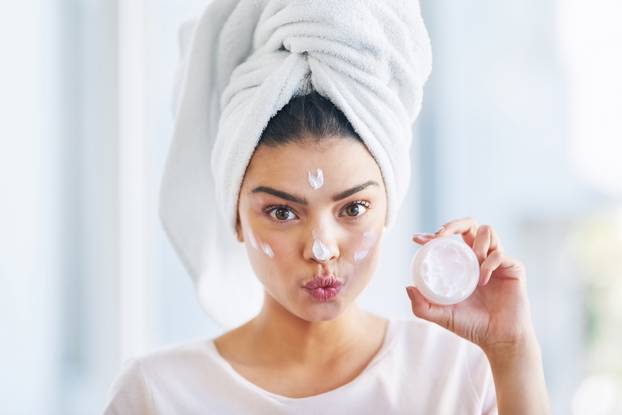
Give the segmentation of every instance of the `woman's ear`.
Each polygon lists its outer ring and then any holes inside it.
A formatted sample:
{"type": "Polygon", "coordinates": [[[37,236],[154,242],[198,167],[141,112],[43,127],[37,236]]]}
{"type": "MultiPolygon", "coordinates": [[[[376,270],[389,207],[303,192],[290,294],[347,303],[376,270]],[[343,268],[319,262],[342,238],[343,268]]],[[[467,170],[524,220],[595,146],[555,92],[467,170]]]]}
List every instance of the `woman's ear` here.
{"type": "Polygon", "coordinates": [[[237,219],[236,220],[236,232],[237,240],[240,242],[244,242],[243,233],[242,233],[240,220],[238,215],[237,219]]]}

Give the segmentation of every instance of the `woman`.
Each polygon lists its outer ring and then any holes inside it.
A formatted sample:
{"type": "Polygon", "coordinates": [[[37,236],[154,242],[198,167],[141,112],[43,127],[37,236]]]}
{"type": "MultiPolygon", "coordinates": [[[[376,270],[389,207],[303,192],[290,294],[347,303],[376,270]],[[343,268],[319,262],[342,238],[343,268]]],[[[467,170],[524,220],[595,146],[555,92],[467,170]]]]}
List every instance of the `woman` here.
{"type": "MultiPolygon", "coordinates": [[[[229,107],[240,109],[235,96],[249,87],[234,88],[236,72],[234,68],[223,93],[218,138],[204,150],[213,156],[196,165],[196,170],[211,162],[213,179],[202,191],[217,187],[214,200],[227,220],[229,206],[235,206],[231,224],[238,242],[243,244],[252,270],[262,287],[263,301],[258,313],[217,338],[197,340],[169,347],[129,360],[112,387],[105,414],[150,413],[414,413],[439,414],[548,413],[548,400],[538,345],[531,322],[522,264],[505,255],[496,231],[469,218],[448,222],[434,234],[417,234],[412,239],[420,245],[443,235],[460,234],[478,256],[481,268],[480,285],[471,297],[453,306],[430,305],[413,286],[406,289],[415,318],[409,321],[389,320],[359,308],[356,300],[374,274],[383,234],[406,187],[399,168],[409,168],[408,160],[400,157],[409,144],[396,140],[394,147],[378,147],[379,134],[394,140],[389,124],[409,112],[399,110],[387,116],[386,100],[375,98],[367,105],[381,105],[373,113],[382,127],[373,135],[366,130],[363,119],[323,82],[330,78],[301,77],[305,94],[297,83],[275,114],[268,110],[266,126],[244,124],[229,107]],[[244,144],[245,138],[259,126],[259,140],[244,144]],[[243,148],[251,155],[236,161],[243,148]],[[237,187],[236,166],[243,171],[237,187]],[[339,101],[350,117],[333,103],[339,101]]],[[[208,312],[243,309],[248,297],[218,290],[238,275],[214,275],[213,266],[228,250],[202,251],[182,238],[198,234],[214,240],[218,222],[205,225],[206,215],[218,216],[207,203],[196,217],[185,207],[181,216],[163,215],[169,235],[196,282],[208,312]],[[192,217],[179,233],[173,227],[192,217]],[[190,233],[192,223],[203,223],[190,233]],[[200,282],[209,275],[211,284],[200,282]]],[[[202,99],[191,99],[192,93],[201,94],[201,88],[193,88],[192,59],[177,119],[176,138],[184,136],[184,124],[195,134],[205,114],[188,116],[202,99]]],[[[261,78],[260,86],[287,78],[278,74],[281,65],[308,63],[316,49],[307,47],[294,59],[289,57],[297,45],[285,41],[279,51],[288,56],[275,67],[276,76],[261,78]]],[[[207,16],[215,23],[220,13],[235,23],[235,2],[222,1],[207,16]]],[[[265,27],[265,16],[286,10],[287,2],[266,2],[257,27],[265,27]]],[[[348,15],[377,7],[367,2],[338,2],[334,6],[349,4],[348,15]]],[[[334,12],[318,2],[318,9],[306,9],[304,16],[317,12],[327,23],[334,12]]],[[[169,185],[172,207],[184,200],[179,186],[169,185]]],[[[418,113],[417,103],[404,92],[400,103],[418,113]]],[[[406,82],[382,81],[388,95],[406,82]]],[[[198,48],[201,32],[196,28],[193,45],[198,48]]],[[[174,154],[197,154],[186,146],[174,154]]],[[[355,89],[364,96],[360,81],[355,89]]],[[[250,107],[258,112],[265,103],[250,107]]],[[[188,171],[190,162],[178,163],[188,171]]],[[[346,79],[339,87],[350,88],[346,79]]],[[[397,131],[408,137],[409,129],[397,131]]],[[[326,69],[316,65],[316,74],[326,69]]],[[[397,80],[403,71],[394,71],[397,80]]]]}

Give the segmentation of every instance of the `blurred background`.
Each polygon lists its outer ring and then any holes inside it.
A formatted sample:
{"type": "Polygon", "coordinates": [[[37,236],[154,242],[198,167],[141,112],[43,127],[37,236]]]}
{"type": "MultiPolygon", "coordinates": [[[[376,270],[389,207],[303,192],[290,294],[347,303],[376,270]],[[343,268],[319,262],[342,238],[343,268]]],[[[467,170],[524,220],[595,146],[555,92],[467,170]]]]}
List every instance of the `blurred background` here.
{"type": "MultiPolygon", "coordinates": [[[[171,94],[179,50],[178,27],[201,12],[207,0],[26,0],[0,3],[0,139],[0,329],[0,406],[2,414],[100,414],[110,385],[126,358],[164,345],[218,335],[223,331],[200,309],[191,282],[163,232],[157,214],[157,195],[173,126],[171,94]]],[[[400,213],[400,226],[386,234],[377,278],[391,283],[366,289],[360,301],[366,308],[389,317],[413,318],[403,287],[410,282],[408,265],[417,248],[409,239],[413,232],[430,232],[451,219],[470,216],[497,229],[508,254],[525,263],[534,324],[542,346],[545,374],[555,414],[622,414],[622,75],[622,2],[615,0],[530,0],[515,2],[421,0],[433,47],[434,69],[425,91],[423,110],[413,132],[416,137],[412,150],[413,178],[410,193],[400,213]]]]}

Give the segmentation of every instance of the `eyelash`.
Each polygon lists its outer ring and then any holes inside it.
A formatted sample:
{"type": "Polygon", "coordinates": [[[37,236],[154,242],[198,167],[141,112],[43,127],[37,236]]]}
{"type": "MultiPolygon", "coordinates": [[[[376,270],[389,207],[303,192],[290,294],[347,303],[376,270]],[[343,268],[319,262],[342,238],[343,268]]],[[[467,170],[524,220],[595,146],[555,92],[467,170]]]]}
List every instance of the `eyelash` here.
{"type": "MultiPolygon", "coordinates": [[[[367,212],[371,207],[370,201],[362,200],[357,200],[345,206],[344,209],[354,205],[360,205],[366,208],[365,212],[359,215],[355,216],[350,216],[346,215],[350,221],[355,222],[360,220],[367,212]]],[[[280,220],[275,218],[270,214],[274,211],[278,209],[286,209],[293,213],[290,207],[286,205],[269,205],[264,211],[269,217],[273,221],[280,224],[286,224],[293,220],[280,220]]]]}

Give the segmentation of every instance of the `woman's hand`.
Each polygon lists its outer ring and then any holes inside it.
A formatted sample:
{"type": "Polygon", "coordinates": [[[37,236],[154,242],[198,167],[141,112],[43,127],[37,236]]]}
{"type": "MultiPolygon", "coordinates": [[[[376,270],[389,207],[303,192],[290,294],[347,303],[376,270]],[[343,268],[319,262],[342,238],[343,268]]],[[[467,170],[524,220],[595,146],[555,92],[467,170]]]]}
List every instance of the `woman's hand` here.
{"type": "Polygon", "coordinates": [[[522,263],[505,255],[500,240],[492,227],[485,225],[479,226],[471,217],[447,222],[436,234],[414,235],[414,241],[423,244],[437,237],[460,233],[465,242],[473,249],[480,263],[480,279],[477,288],[469,298],[457,304],[444,306],[429,303],[415,287],[406,287],[411,300],[413,313],[419,317],[438,324],[481,347],[490,362],[494,380],[499,414],[547,414],[551,412],[539,347],[532,324],[526,286],[525,269],[522,263]]]}
{"type": "Polygon", "coordinates": [[[422,245],[436,237],[460,234],[468,245],[473,249],[480,263],[480,277],[478,286],[471,296],[458,304],[450,305],[438,305],[430,303],[413,285],[406,288],[412,304],[412,311],[416,316],[435,323],[478,345],[486,352],[504,349],[535,338],[531,318],[526,286],[525,268],[522,263],[504,254],[501,242],[492,226],[484,225],[479,226],[473,218],[465,218],[448,222],[434,234],[416,234],[412,239],[422,245]]]}

